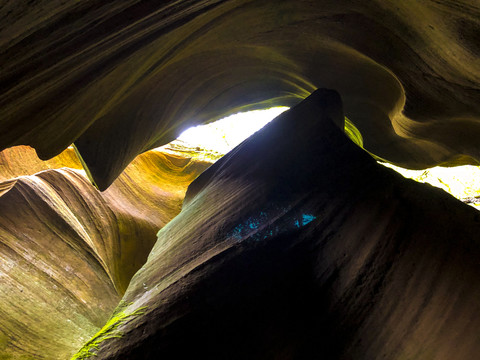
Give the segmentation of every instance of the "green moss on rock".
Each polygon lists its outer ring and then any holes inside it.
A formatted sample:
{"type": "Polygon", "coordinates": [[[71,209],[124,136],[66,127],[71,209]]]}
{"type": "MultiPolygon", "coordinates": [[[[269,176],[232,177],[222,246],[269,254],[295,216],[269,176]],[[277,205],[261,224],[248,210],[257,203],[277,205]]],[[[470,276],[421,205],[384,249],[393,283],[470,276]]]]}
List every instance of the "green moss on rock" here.
{"type": "Polygon", "coordinates": [[[73,356],[71,360],[77,360],[86,359],[97,355],[96,351],[99,349],[99,345],[104,341],[111,338],[118,338],[123,336],[122,332],[118,330],[118,327],[127,321],[127,319],[144,314],[144,310],[146,307],[139,308],[134,311],[129,313],[127,309],[130,304],[120,304],[112,316],[102,328],[73,356]]]}

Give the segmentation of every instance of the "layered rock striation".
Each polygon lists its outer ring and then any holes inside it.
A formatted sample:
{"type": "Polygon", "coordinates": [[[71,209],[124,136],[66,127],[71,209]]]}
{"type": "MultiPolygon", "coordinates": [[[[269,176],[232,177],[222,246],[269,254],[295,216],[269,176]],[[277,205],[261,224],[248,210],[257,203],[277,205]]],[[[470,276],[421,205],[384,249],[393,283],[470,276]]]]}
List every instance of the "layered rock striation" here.
{"type": "Polygon", "coordinates": [[[191,125],[210,121],[241,109],[296,104],[318,87],[336,88],[343,96],[345,113],[362,133],[366,149],[388,161],[408,168],[423,168],[439,164],[479,163],[480,76],[479,51],[480,9],[478,3],[470,0],[440,1],[273,0],[257,1],[248,0],[164,1],[56,1],[44,0],[32,2],[9,0],[1,4],[0,11],[0,149],[21,144],[33,146],[42,159],[50,158],[75,142],[98,187],[105,190],[130,162],[140,153],[173,140],[182,130],[191,125]]]}
{"type": "Polygon", "coordinates": [[[189,186],[181,213],[158,233],[158,239],[146,263],[134,276],[123,298],[129,313],[138,313],[119,325],[116,337],[101,342],[98,359],[161,359],[195,358],[230,359],[450,359],[467,360],[475,358],[480,350],[480,285],[478,278],[480,271],[480,214],[441,190],[405,179],[391,170],[379,165],[364,151],[349,140],[340,130],[343,119],[340,98],[335,91],[320,90],[276,119],[213,165],[189,186]]]}
{"type": "Polygon", "coordinates": [[[68,148],[60,154],[49,160],[45,161],[40,160],[33,149],[27,146],[17,146],[0,152],[0,181],[4,181],[27,175],[32,175],[45,170],[64,168],[75,169],[82,170],[82,165],[76,154],[72,147],[68,148]]]}
{"type": "Polygon", "coordinates": [[[101,328],[119,302],[132,276],[144,263],[156,239],[155,233],[178,213],[188,184],[211,164],[209,163],[153,150],[139,156],[105,193],[101,193],[93,187],[83,171],[70,168],[51,169],[52,167],[81,165],[71,149],[49,163],[40,162],[32,149],[14,148],[0,154],[0,177],[18,176],[0,183],[0,359],[67,359],[101,328]],[[34,175],[26,175],[31,171],[37,171],[42,168],[47,169],[34,175]]]}
{"type": "Polygon", "coordinates": [[[205,355],[225,359],[313,358],[346,359],[474,359],[479,352],[479,213],[438,190],[406,180],[376,164],[367,153],[350,142],[341,131],[345,114],[362,136],[364,149],[384,160],[413,170],[437,165],[476,164],[480,163],[480,5],[473,0],[285,0],[119,1],[83,0],[4,0],[0,5],[0,151],[0,194],[0,355],[6,359],[64,359],[105,323],[113,308],[123,300],[109,323],[115,336],[100,343],[99,359],[146,359],[205,355]],[[181,214],[169,222],[180,210],[186,186],[209,165],[180,157],[146,151],[173,140],[185,128],[239,111],[276,105],[296,106],[210,168],[190,186],[181,214]],[[60,162],[39,163],[28,149],[7,149],[17,145],[30,145],[43,160],[67,151],[60,162]],[[318,88],[336,89],[343,97],[329,91],[311,92],[318,88]],[[80,155],[80,161],[73,156],[72,142],[80,155]],[[123,322],[114,324],[117,314],[124,314],[123,322]],[[64,160],[71,169],[59,169],[64,160]]]}

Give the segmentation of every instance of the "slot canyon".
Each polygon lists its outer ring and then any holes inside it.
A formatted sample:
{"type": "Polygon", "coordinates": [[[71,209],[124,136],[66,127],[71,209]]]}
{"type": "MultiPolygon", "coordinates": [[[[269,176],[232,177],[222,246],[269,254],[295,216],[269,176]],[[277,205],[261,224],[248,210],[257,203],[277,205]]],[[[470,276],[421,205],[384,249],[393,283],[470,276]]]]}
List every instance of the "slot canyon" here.
{"type": "Polygon", "coordinates": [[[461,201],[439,188],[407,179],[379,162],[418,171],[436,167],[480,166],[480,2],[474,0],[27,0],[5,0],[0,3],[0,360],[45,360],[90,359],[121,360],[187,359],[472,360],[480,357],[480,190],[467,201],[461,201]],[[230,114],[280,106],[290,107],[222,157],[195,149],[169,145],[187,128],[216,121],[230,114]]]}

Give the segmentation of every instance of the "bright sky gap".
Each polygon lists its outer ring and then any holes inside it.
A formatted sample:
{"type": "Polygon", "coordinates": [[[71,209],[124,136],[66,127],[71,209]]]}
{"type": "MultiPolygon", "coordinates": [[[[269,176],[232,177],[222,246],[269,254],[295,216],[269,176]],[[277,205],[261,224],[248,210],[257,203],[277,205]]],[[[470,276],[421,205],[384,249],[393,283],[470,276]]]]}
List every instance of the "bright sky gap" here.
{"type": "MultiPolygon", "coordinates": [[[[188,129],[181,134],[177,140],[192,148],[199,148],[203,151],[211,151],[224,155],[280,114],[288,109],[288,107],[275,107],[269,109],[252,111],[235,114],[209,124],[196,126],[188,129]]],[[[389,164],[381,163],[383,165],[391,168],[406,177],[419,182],[428,183],[444,190],[459,199],[466,202],[480,210],[480,166],[437,167],[421,170],[409,170],[389,164]]]]}

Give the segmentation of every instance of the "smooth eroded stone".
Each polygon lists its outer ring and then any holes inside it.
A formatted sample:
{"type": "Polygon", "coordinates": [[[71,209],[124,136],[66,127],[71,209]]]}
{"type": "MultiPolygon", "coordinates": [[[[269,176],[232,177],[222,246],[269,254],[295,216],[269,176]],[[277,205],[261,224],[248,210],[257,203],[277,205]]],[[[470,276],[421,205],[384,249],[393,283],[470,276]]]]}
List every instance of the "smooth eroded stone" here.
{"type": "Polygon", "coordinates": [[[0,152],[0,181],[9,180],[21,176],[28,175],[32,175],[44,170],[64,168],[77,169],[82,169],[82,165],[74,151],[71,147],[65,150],[57,156],[49,160],[45,161],[40,160],[33,149],[27,146],[17,146],[12,148],[6,149],[0,152]]]}
{"type": "Polygon", "coordinates": [[[171,141],[189,126],[208,122],[239,111],[279,105],[290,106],[297,104],[317,88],[336,88],[343,98],[345,114],[362,133],[365,148],[386,161],[405,167],[418,169],[443,164],[478,164],[480,160],[480,41],[480,5],[476,0],[403,1],[301,0],[246,0],[166,1],[40,0],[33,2],[4,0],[0,12],[0,149],[18,145],[31,145],[44,160],[58,154],[72,143],[76,144],[96,184],[104,191],[138,154],[171,141]]]}
{"type": "Polygon", "coordinates": [[[201,358],[220,359],[399,359],[472,360],[480,351],[480,281],[480,214],[441,190],[405,179],[391,170],[379,165],[364,151],[351,142],[335,125],[342,113],[340,98],[334,91],[320,90],[301,103],[278,117],[209,168],[189,186],[181,213],[158,233],[158,239],[146,263],[133,277],[123,299],[132,315],[112,333],[119,336],[99,343],[98,359],[114,360],[201,358]]]}
{"type": "Polygon", "coordinates": [[[101,193],[90,184],[83,171],[62,167],[74,163],[74,154],[68,154],[44,165],[35,155],[32,149],[13,148],[1,154],[0,179],[13,175],[15,179],[0,181],[0,359],[68,359],[85,342],[101,328],[119,302],[133,274],[143,265],[156,239],[156,233],[180,211],[186,188],[210,163],[157,151],[150,151],[139,156],[106,192],[101,193]],[[48,169],[34,175],[18,176],[43,167],[48,169]],[[62,169],[49,169],[56,166],[62,169]]]}

